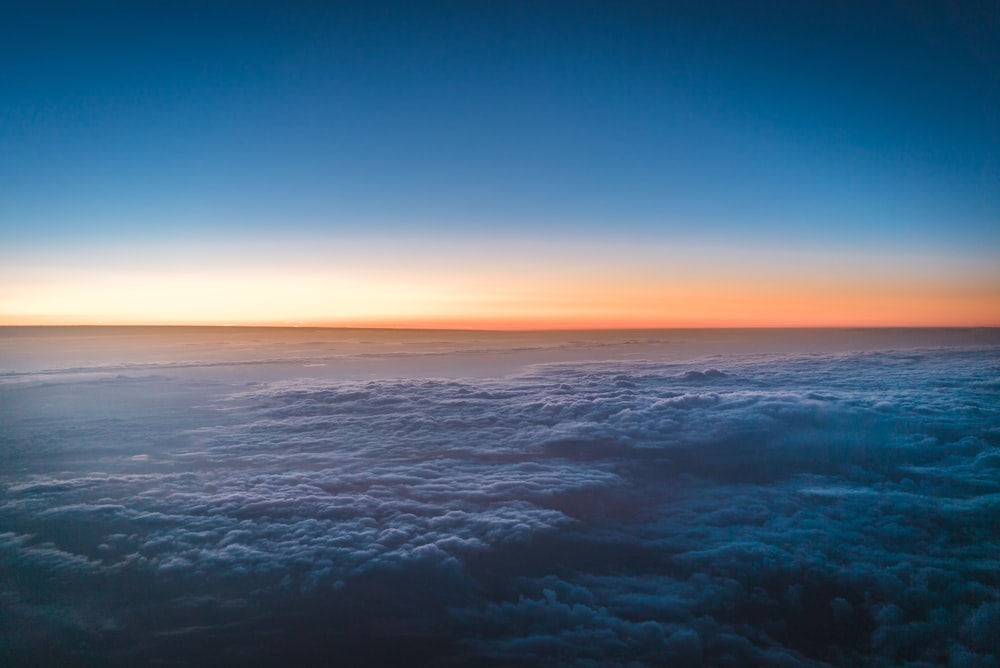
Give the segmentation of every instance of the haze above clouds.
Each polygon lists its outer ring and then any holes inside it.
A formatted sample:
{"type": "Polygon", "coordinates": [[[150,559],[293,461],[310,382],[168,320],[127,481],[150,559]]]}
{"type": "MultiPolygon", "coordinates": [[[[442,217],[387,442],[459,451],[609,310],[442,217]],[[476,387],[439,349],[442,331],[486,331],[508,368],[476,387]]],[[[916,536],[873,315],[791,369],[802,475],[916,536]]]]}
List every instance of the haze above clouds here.
{"type": "MultiPolygon", "coordinates": [[[[626,336],[533,347],[549,359],[568,349],[594,361],[521,358],[516,369],[460,376],[417,367],[395,377],[375,365],[376,376],[336,377],[298,353],[230,373],[215,360],[154,368],[145,363],[87,370],[8,371],[0,388],[3,455],[0,550],[5,660],[132,665],[167,660],[199,665],[221,661],[441,665],[766,665],[998,665],[995,630],[1000,622],[1000,358],[996,345],[945,345],[847,352],[826,343],[798,353],[716,350],[672,357],[662,341],[630,357],[626,336]]],[[[480,335],[479,343],[409,342],[395,353],[396,364],[422,346],[465,351],[517,354],[510,337],[480,335]]]]}

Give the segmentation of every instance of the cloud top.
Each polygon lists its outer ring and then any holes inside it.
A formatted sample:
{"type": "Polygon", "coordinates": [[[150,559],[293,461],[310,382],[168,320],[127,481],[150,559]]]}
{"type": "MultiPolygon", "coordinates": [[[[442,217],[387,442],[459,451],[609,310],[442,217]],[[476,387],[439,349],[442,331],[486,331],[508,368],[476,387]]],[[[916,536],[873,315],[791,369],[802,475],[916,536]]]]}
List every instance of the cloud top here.
{"type": "Polygon", "coordinates": [[[375,664],[404,661],[381,646],[393,642],[414,662],[447,665],[885,665],[997,665],[993,630],[1000,615],[1000,475],[1000,355],[992,348],[829,355],[717,357],[705,366],[644,362],[540,365],[517,377],[469,380],[276,381],[219,394],[211,410],[162,412],[126,420],[98,417],[76,429],[57,418],[8,419],[2,443],[15,465],[3,473],[0,547],[9,634],[0,647],[11,661],[35,660],[45,645],[69,662],[176,660],[201,664],[222,658],[267,661],[294,640],[288,659],[304,663],[317,657],[375,664]],[[347,625],[331,631],[328,619],[347,625]]]}

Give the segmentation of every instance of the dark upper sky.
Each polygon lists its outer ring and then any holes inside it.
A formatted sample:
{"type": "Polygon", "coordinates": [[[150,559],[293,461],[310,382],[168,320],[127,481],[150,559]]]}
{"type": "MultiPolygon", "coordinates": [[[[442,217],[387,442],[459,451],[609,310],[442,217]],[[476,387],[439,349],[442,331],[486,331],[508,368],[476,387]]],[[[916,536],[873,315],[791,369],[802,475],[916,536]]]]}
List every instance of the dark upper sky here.
{"type": "Polygon", "coordinates": [[[313,222],[344,217],[402,223],[431,219],[463,225],[515,223],[552,218],[599,226],[612,217],[652,225],[669,216],[726,228],[750,224],[865,227],[874,222],[896,230],[954,225],[954,233],[987,234],[1000,208],[1000,116],[998,14],[995,3],[594,3],[464,2],[446,3],[27,3],[6,9],[2,27],[2,175],[5,226],[23,221],[46,226],[102,218],[111,228],[138,211],[221,221],[252,212],[313,222]]]}

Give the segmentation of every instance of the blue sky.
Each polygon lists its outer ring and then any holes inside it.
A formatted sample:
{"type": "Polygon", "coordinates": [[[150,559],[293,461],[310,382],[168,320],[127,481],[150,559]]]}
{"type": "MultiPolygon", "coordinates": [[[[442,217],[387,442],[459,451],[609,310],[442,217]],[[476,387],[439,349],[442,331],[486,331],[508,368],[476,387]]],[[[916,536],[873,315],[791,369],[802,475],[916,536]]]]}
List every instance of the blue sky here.
{"type": "Polygon", "coordinates": [[[0,30],[0,230],[10,259],[22,262],[58,249],[86,253],[91,247],[130,243],[362,238],[519,239],[526,243],[563,239],[811,248],[940,254],[982,262],[1000,253],[1000,53],[996,10],[983,3],[804,6],[800,3],[261,3],[181,3],[30,5],[10,8],[0,30]]]}

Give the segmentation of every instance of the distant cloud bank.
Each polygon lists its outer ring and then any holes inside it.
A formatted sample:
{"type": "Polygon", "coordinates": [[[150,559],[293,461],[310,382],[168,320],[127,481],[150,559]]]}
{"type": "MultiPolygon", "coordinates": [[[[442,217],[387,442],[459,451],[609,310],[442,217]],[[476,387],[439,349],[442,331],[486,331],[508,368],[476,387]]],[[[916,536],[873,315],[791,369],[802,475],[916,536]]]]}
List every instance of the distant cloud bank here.
{"type": "Polygon", "coordinates": [[[7,665],[38,663],[91,664],[337,663],[359,665],[1000,666],[1000,354],[993,348],[848,354],[719,356],[698,365],[641,362],[541,365],[520,376],[475,380],[278,381],[225,392],[209,407],[187,412],[167,402],[160,410],[117,418],[5,417],[0,437],[6,463],[0,477],[0,596],[4,602],[0,656],[7,665]]]}

